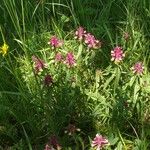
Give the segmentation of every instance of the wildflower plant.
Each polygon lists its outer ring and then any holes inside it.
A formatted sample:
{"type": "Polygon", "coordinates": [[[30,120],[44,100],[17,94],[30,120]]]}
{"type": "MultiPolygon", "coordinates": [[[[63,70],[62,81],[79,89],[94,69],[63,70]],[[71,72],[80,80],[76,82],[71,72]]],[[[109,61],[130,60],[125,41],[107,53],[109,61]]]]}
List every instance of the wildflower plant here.
{"type": "Polygon", "coordinates": [[[89,47],[87,48],[91,48],[96,49],[101,47],[101,45],[100,41],[95,38],[94,35],[90,34],[92,33],[89,33],[85,34],[85,44],[89,47]]]}
{"type": "Polygon", "coordinates": [[[122,49],[121,47],[117,46],[111,51],[111,58],[112,56],[111,61],[115,61],[113,62],[118,63],[122,61],[125,56],[125,54],[122,49]]]}
{"type": "Polygon", "coordinates": [[[75,61],[74,54],[72,52],[68,52],[66,56],[65,63],[69,68],[74,66],[76,62],[75,61]]]}
{"type": "Polygon", "coordinates": [[[93,141],[92,142],[91,146],[95,149],[98,150],[102,149],[103,147],[109,144],[108,140],[101,135],[97,134],[96,135],[93,141]]]}
{"type": "Polygon", "coordinates": [[[54,136],[54,135],[50,137],[50,139],[49,144],[47,144],[45,145],[45,149],[43,150],[61,150],[61,148],[60,144],[59,144],[57,139],[56,136],[54,136]]]}
{"type": "Polygon", "coordinates": [[[5,41],[4,43],[0,48],[0,54],[1,52],[4,57],[7,53],[9,48],[9,47],[6,43],[5,41]]]}
{"type": "MultiPolygon", "coordinates": [[[[110,41],[101,48],[101,41],[92,33],[80,26],[72,32],[63,32],[60,39],[56,32],[51,35],[51,33],[42,33],[37,36],[41,41],[40,45],[38,39],[29,37],[29,40],[20,42],[29,51],[22,56],[19,55],[18,60],[19,68],[12,68],[17,72],[13,73],[19,75],[15,79],[20,79],[16,89],[21,91],[22,96],[16,92],[7,93],[14,95],[14,100],[17,96],[22,102],[22,107],[30,109],[25,109],[26,117],[25,122],[20,116],[18,125],[23,126],[25,136],[28,140],[28,135],[34,135],[28,143],[29,147],[34,146],[41,140],[43,145],[43,149],[48,150],[73,149],[94,149],[98,150],[103,149],[124,149],[127,145],[134,147],[134,141],[140,134],[141,129],[144,129],[140,125],[148,120],[148,107],[146,107],[149,99],[149,84],[148,80],[149,76],[145,77],[147,71],[142,62],[137,62],[136,54],[136,48],[141,47],[136,42],[132,46],[128,34],[124,35],[124,41],[129,41],[128,43],[120,41],[118,37],[117,42],[114,42],[108,29],[106,32],[108,35],[103,36],[104,39],[109,37],[110,41]],[[104,135],[108,133],[108,139],[97,133],[90,144],[88,141],[88,137],[92,135],[94,131],[101,131],[104,135]],[[114,142],[111,142],[109,132],[116,134],[115,138],[113,137],[114,142]],[[114,43],[117,45],[123,45],[114,47],[110,54],[110,45],[114,45],[114,43]],[[53,132],[58,138],[51,136],[53,132]],[[50,137],[48,144],[45,139],[50,137]],[[144,117],[140,120],[137,119],[143,115],[144,117]],[[130,136],[131,132],[134,132],[134,136],[130,136]],[[145,111],[141,111],[141,108],[146,108],[145,111]],[[133,59],[129,59],[134,55],[133,59]],[[60,143],[57,141],[59,137],[60,143]],[[125,53],[127,54],[125,58],[125,53]]],[[[7,53],[8,49],[7,45],[1,46],[1,52],[4,56],[7,53]]],[[[20,127],[17,126],[16,131],[20,135],[20,127]]],[[[9,120],[16,125],[16,120],[9,120]]],[[[6,93],[7,92],[2,92],[2,96],[6,93]]],[[[147,56],[144,61],[148,60],[147,56]]],[[[19,106],[15,109],[19,110],[19,106]]],[[[22,116],[23,112],[19,114],[22,116]]]]}
{"type": "Polygon", "coordinates": [[[34,61],[34,69],[36,74],[37,74],[45,68],[47,67],[45,66],[47,66],[45,62],[39,58],[33,55],[32,58],[33,63],[34,61]]]}
{"type": "Polygon", "coordinates": [[[3,45],[1,46],[0,47],[0,54],[1,52],[3,57],[4,56],[8,53],[9,45],[7,44],[3,34],[1,26],[0,25],[0,30],[2,37],[3,41],[3,45]]]}
{"type": "MultiPolygon", "coordinates": [[[[48,138],[52,131],[62,139],[61,147],[56,139],[51,138],[49,142],[44,145],[46,150],[56,150],[65,148],[64,143],[66,142],[70,145],[74,145],[74,141],[77,145],[79,136],[86,138],[82,142],[82,148],[84,144],[89,148],[98,150],[107,148],[109,144],[109,135],[108,139],[97,133],[94,139],[93,137],[92,143],[87,144],[86,131],[90,132],[94,129],[104,132],[106,129],[105,123],[113,122],[113,127],[120,128],[120,130],[127,129],[131,130],[131,127],[119,127],[123,124],[127,124],[126,120],[132,120],[132,109],[138,106],[138,99],[142,91],[141,85],[141,80],[144,70],[143,63],[139,62],[133,65],[132,69],[125,66],[128,57],[125,57],[124,44],[122,47],[117,46],[107,55],[111,57],[111,61],[108,56],[109,65],[103,69],[101,64],[95,64],[95,60],[99,51],[98,60],[102,59],[101,52],[105,49],[101,46],[101,42],[93,34],[86,31],[80,26],[73,35],[77,36],[72,39],[72,33],[67,34],[67,37],[64,37],[62,47],[62,42],[55,36],[49,36],[51,37],[48,45],[34,52],[30,59],[32,66],[29,75],[26,71],[22,72],[25,76],[24,82],[26,82],[31,93],[34,95],[32,103],[39,106],[38,111],[43,114],[43,120],[39,121],[43,127],[43,131],[48,138]],[[83,120],[89,125],[88,129],[81,129],[88,125],[83,124],[78,120],[83,120]],[[74,125],[79,123],[79,129],[74,125]],[[94,121],[95,127],[90,123],[94,121]],[[137,74],[141,76],[136,79],[137,74]],[[32,83],[29,84],[31,80],[32,77],[32,83]],[[121,117],[122,121],[118,121],[121,117]],[[113,61],[116,65],[110,62],[113,61]],[[134,78],[132,78],[134,73],[134,78]],[[33,83],[34,78],[34,85],[33,83]]],[[[113,147],[117,147],[120,142],[118,138],[113,147]]],[[[24,70],[26,63],[24,65],[21,69],[24,70]]],[[[46,44],[49,39],[48,37],[45,41],[46,44]]],[[[111,149],[110,145],[109,149],[111,149]]]]}
{"type": "Polygon", "coordinates": [[[134,74],[141,75],[142,75],[144,70],[144,66],[143,66],[142,62],[137,62],[137,64],[136,62],[132,68],[131,68],[134,74]]]}
{"type": "Polygon", "coordinates": [[[63,45],[63,41],[58,39],[56,36],[52,36],[49,41],[48,44],[53,48],[51,49],[55,49],[61,47],[63,45]]]}
{"type": "Polygon", "coordinates": [[[49,86],[53,83],[53,79],[52,79],[51,75],[47,74],[46,76],[45,74],[44,80],[44,84],[45,86],[49,86]]]}
{"type": "Polygon", "coordinates": [[[83,27],[79,27],[75,32],[75,39],[76,39],[80,41],[82,41],[84,38],[86,34],[86,32],[83,27]]]}
{"type": "Polygon", "coordinates": [[[61,62],[63,59],[63,57],[61,53],[59,51],[55,56],[55,61],[57,62],[61,62]]]}

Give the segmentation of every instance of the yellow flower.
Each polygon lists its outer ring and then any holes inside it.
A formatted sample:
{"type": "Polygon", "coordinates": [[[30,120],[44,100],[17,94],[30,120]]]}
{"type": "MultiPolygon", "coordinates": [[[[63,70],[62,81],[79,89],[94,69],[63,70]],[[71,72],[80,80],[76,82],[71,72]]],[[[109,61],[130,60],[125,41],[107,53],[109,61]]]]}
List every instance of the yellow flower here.
{"type": "Polygon", "coordinates": [[[0,47],[0,53],[2,53],[4,57],[6,54],[7,54],[9,46],[4,42],[3,46],[0,47]]]}

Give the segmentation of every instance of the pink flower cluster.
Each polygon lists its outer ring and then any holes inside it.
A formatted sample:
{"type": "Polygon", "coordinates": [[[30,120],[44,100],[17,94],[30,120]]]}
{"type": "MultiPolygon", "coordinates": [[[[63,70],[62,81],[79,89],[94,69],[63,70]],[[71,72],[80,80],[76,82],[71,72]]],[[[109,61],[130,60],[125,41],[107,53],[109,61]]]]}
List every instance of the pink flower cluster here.
{"type": "Polygon", "coordinates": [[[95,38],[95,36],[90,33],[86,33],[86,32],[83,27],[80,27],[76,30],[75,35],[75,39],[78,39],[79,41],[84,40],[85,44],[90,48],[93,49],[100,48],[101,46],[101,42],[95,38]]]}
{"type": "Polygon", "coordinates": [[[63,41],[58,39],[56,36],[52,36],[49,41],[48,44],[52,46],[52,49],[61,47],[63,45],[63,41]]]}
{"type": "Polygon", "coordinates": [[[142,62],[137,62],[137,64],[136,62],[132,68],[131,68],[133,72],[134,73],[138,75],[142,75],[144,70],[144,66],[143,66],[142,62]]]}
{"type": "Polygon", "coordinates": [[[57,139],[55,135],[51,136],[51,137],[48,145],[47,143],[44,150],[61,150],[61,148],[60,144],[59,144],[57,139]]]}
{"type": "Polygon", "coordinates": [[[75,65],[75,60],[74,56],[72,52],[68,52],[66,56],[65,64],[69,65],[67,66],[70,67],[71,67],[75,65]]]}
{"type": "Polygon", "coordinates": [[[32,61],[33,61],[35,65],[34,69],[35,67],[35,73],[37,74],[45,68],[47,67],[47,66],[45,62],[34,55],[32,57],[32,61]]]}
{"type": "Polygon", "coordinates": [[[66,64],[69,68],[74,66],[76,62],[75,59],[74,54],[72,52],[68,52],[66,55],[65,60],[63,57],[61,53],[59,51],[55,56],[55,61],[58,62],[64,62],[64,64],[66,64]]]}
{"type": "Polygon", "coordinates": [[[96,148],[96,150],[100,150],[101,149],[105,146],[109,144],[108,140],[105,138],[101,136],[103,135],[96,134],[96,136],[92,142],[91,146],[94,148],[96,148]]]}
{"type": "Polygon", "coordinates": [[[111,58],[112,56],[111,61],[115,61],[115,63],[119,63],[121,61],[123,61],[121,60],[125,57],[125,53],[124,55],[122,48],[118,46],[114,48],[111,52],[111,58]]]}
{"type": "Polygon", "coordinates": [[[96,39],[93,34],[92,36],[90,33],[87,33],[85,36],[85,42],[89,48],[94,48],[95,49],[101,47],[101,44],[99,40],[96,40],[96,39]]]}
{"type": "MultiPolygon", "coordinates": [[[[72,52],[68,52],[66,55],[66,57],[64,61],[62,55],[59,51],[55,56],[55,62],[62,62],[68,66],[70,68],[74,66],[76,62],[74,56],[72,52]]],[[[41,59],[37,57],[34,55],[32,56],[32,60],[34,63],[34,71],[36,75],[42,71],[46,68],[47,68],[47,64],[41,59]]],[[[53,81],[53,79],[51,75],[47,74],[44,76],[43,83],[44,85],[48,87],[48,86],[52,85],[53,81]]]]}
{"type": "MultiPolygon", "coordinates": [[[[118,46],[114,48],[111,52],[111,58],[112,56],[111,61],[115,61],[113,62],[118,63],[121,61],[122,61],[125,56],[125,52],[124,54],[123,51],[121,47],[118,46]]],[[[142,75],[144,71],[144,67],[142,63],[143,62],[139,62],[135,63],[133,67],[130,69],[132,70],[134,74],[141,75],[142,75]]]]}
{"type": "Polygon", "coordinates": [[[83,27],[80,27],[76,30],[75,35],[75,39],[78,39],[79,41],[83,40],[84,36],[85,36],[86,32],[83,27]]]}
{"type": "Polygon", "coordinates": [[[45,86],[49,86],[53,83],[53,79],[51,75],[47,74],[44,78],[44,84],[45,86]]]}
{"type": "Polygon", "coordinates": [[[54,148],[49,146],[47,143],[45,146],[45,149],[43,150],[54,150],[54,148]]]}
{"type": "MultiPolygon", "coordinates": [[[[32,56],[32,60],[34,63],[34,71],[36,75],[44,69],[47,68],[47,64],[41,59],[37,57],[34,55],[32,56]]],[[[53,83],[53,79],[52,79],[51,75],[47,74],[46,76],[45,74],[44,81],[43,82],[45,86],[48,86],[52,84],[53,83]]]]}
{"type": "Polygon", "coordinates": [[[63,58],[61,53],[59,52],[57,53],[56,53],[55,57],[55,61],[58,62],[62,61],[63,58]]]}

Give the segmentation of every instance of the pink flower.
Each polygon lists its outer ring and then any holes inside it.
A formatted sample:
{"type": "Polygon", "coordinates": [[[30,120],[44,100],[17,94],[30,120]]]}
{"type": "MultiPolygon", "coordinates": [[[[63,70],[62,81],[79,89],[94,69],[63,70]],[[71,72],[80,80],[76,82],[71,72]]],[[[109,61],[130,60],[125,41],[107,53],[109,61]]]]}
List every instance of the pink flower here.
{"type": "MultiPolygon", "coordinates": [[[[44,150],[57,150],[55,149],[51,146],[50,147],[47,143],[44,150]]],[[[60,150],[60,149],[59,148],[59,150],[60,150]]]]}
{"type": "Polygon", "coordinates": [[[123,52],[122,48],[118,46],[114,48],[111,52],[111,57],[112,55],[111,61],[115,61],[116,63],[121,61],[123,58],[124,56],[125,58],[125,54],[123,52]]]}
{"type": "Polygon", "coordinates": [[[53,78],[52,80],[51,74],[50,76],[49,74],[45,76],[44,79],[44,85],[48,86],[52,84],[53,82],[53,78]]]}
{"type": "Polygon", "coordinates": [[[54,149],[58,150],[62,149],[61,148],[60,144],[59,144],[57,139],[55,135],[51,136],[50,140],[50,144],[54,149]]]}
{"type": "Polygon", "coordinates": [[[33,55],[32,58],[33,63],[34,61],[35,67],[35,73],[38,73],[42,70],[47,67],[47,66],[44,61],[33,55]]]}
{"type": "Polygon", "coordinates": [[[59,51],[55,56],[55,61],[59,62],[60,61],[62,60],[62,55],[59,51]]]}
{"type": "Polygon", "coordinates": [[[75,60],[74,56],[72,52],[68,52],[66,56],[66,58],[65,62],[69,67],[73,67],[71,66],[75,65],[75,60]]]}
{"type": "Polygon", "coordinates": [[[76,30],[75,35],[75,39],[78,39],[80,41],[83,39],[86,32],[83,27],[80,27],[76,30]]]}
{"type": "Polygon", "coordinates": [[[95,49],[101,47],[101,45],[100,41],[95,39],[95,37],[89,33],[88,32],[85,36],[85,42],[89,48],[94,48],[95,49]]]}
{"type": "Polygon", "coordinates": [[[47,143],[44,150],[61,150],[61,146],[59,144],[57,139],[55,135],[54,135],[50,137],[50,140],[48,144],[47,143]]]}
{"type": "Polygon", "coordinates": [[[96,150],[100,150],[103,146],[108,145],[108,140],[100,135],[98,134],[96,134],[96,136],[92,142],[91,146],[94,148],[96,148],[96,150]]]}
{"type": "Polygon", "coordinates": [[[52,36],[49,42],[47,43],[52,46],[53,50],[55,48],[61,47],[63,45],[63,41],[59,40],[56,36],[52,36]]]}
{"type": "Polygon", "coordinates": [[[141,75],[142,74],[144,70],[144,66],[143,66],[142,62],[138,62],[131,68],[133,72],[133,73],[141,75]]]}
{"type": "Polygon", "coordinates": [[[47,143],[44,150],[52,150],[48,144],[47,143]]]}

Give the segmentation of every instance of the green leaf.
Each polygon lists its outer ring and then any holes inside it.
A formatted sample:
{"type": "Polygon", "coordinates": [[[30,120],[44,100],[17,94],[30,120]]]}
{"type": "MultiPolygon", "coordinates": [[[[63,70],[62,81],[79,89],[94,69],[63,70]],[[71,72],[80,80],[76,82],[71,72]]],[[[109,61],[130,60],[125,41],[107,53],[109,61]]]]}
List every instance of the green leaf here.
{"type": "Polygon", "coordinates": [[[138,92],[140,89],[140,87],[137,80],[134,87],[134,91],[133,102],[135,104],[139,94],[138,92]]]}
{"type": "Polygon", "coordinates": [[[81,55],[82,53],[83,45],[81,43],[79,46],[78,52],[76,57],[77,61],[78,59],[81,55]]]}
{"type": "Polygon", "coordinates": [[[123,146],[121,141],[120,141],[117,146],[117,149],[115,150],[123,150],[123,146]]]}
{"type": "Polygon", "coordinates": [[[118,142],[119,138],[117,137],[115,138],[110,138],[109,141],[110,145],[114,145],[118,142]]]}
{"type": "Polygon", "coordinates": [[[108,79],[106,81],[104,85],[104,90],[107,88],[111,81],[115,78],[115,74],[111,74],[113,75],[108,79]]]}
{"type": "Polygon", "coordinates": [[[26,138],[29,149],[29,150],[33,150],[28,136],[25,129],[23,125],[22,124],[23,131],[26,138]]]}
{"type": "Polygon", "coordinates": [[[61,16],[61,21],[65,23],[70,21],[69,17],[68,17],[64,15],[61,16]]]}
{"type": "Polygon", "coordinates": [[[136,78],[136,76],[132,76],[134,77],[131,77],[129,84],[130,88],[132,86],[136,78]]]}
{"type": "Polygon", "coordinates": [[[119,68],[120,67],[116,68],[115,75],[116,76],[114,84],[114,91],[118,86],[119,82],[121,73],[119,68]]]}

